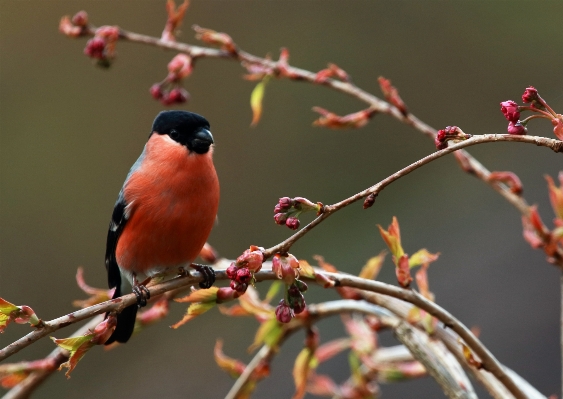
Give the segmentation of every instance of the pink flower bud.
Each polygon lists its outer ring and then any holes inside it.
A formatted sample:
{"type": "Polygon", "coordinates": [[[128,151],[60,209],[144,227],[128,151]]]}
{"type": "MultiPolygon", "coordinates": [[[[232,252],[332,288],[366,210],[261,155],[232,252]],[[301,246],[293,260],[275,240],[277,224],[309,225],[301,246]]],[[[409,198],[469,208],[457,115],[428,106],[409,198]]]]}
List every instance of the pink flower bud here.
{"type": "Polygon", "coordinates": [[[236,277],[235,279],[238,283],[243,284],[248,284],[252,278],[252,274],[249,269],[245,268],[242,268],[237,270],[236,277]]]}
{"type": "Polygon", "coordinates": [[[274,212],[275,214],[280,213],[284,211],[280,206],[279,204],[276,204],[274,210],[274,212]]]}
{"type": "Polygon", "coordinates": [[[437,136],[435,139],[435,145],[437,150],[442,150],[448,147],[448,145],[447,141],[440,141],[437,136]]]}
{"type": "Polygon", "coordinates": [[[252,272],[256,272],[260,270],[264,259],[262,251],[257,246],[251,246],[250,249],[244,251],[243,254],[238,257],[236,261],[236,265],[240,267],[244,267],[248,268],[252,272]]]}
{"type": "Polygon", "coordinates": [[[155,83],[155,84],[151,86],[150,91],[151,96],[155,99],[157,100],[162,98],[163,97],[163,93],[161,84],[157,83],[155,83]]]}
{"type": "Polygon", "coordinates": [[[294,217],[289,217],[288,219],[287,217],[286,223],[285,221],[286,226],[293,230],[297,230],[299,228],[300,224],[300,222],[298,218],[294,217]]]}
{"type": "Polygon", "coordinates": [[[276,275],[278,279],[282,279],[286,284],[293,284],[298,276],[299,264],[297,260],[294,256],[290,254],[287,256],[281,256],[280,254],[276,254],[272,260],[272,270],[276,275]]]}
{"type": "Polygon", "coordinates": [[[88,23],[88,14],[84,11],[83,10],[78,12],[72,17],[72,23],[76,26],[85,27],[88,23]]]}
{"type": "Polygon", "coordinates": [[[168,98],[168,101],[170,101],[170,103],[176,103],[178,104],[186,102],[189,98],[189,93],[183,88],[175,88],[170,91],[168,98]]]}
{"type": "Polygon", "coordinates": [[[160,100],[163,105],[169,105],[173,104],[173,101],[170,100],[170,92],[168,91],[163,91],[162,96],[160,100]]]}
{"type": "Polygon", "coordinates": [[[240,283],[236,281],[232,280],[230,284],[230,288],[238,293],[244,293],[248,287],[248,284],[244,283],[240,283]]]}
{"type": "Polygon", "coordinates": [[[280,197],[278,204],[281,210],[288,210],[293,206],[294,202],[291,198],[287,197],[282,197],[281,199],[280,197]]]}
{"type": "Polygon", "coordinates": [[[120,32],[118,27],[116,26],[102,26],[97,29],[95,33],[96,37],[100,37],[105,39],[109,42],[114,42],[118,40],[120,32]]]}
{"type": "Polygon", "coordinates": [[[238,268],[235,264],[235,262],[232,262],[228,268],[226,269],[226,273],[229,279],[234,280],[236,279],[238,268]]]}
{"type": "Polygon", "coordinates": [[[507,120],[511,122],[516,122],[519,120],[520,116],[519,108],[517,103],[511,100],[509,100],[500,103],[501,107],[501,111],[504,115],[507,120]]]}
{"type": "Polygon", "coordinates": [[[193,67],[192,62],[192,58],[185,54],[178,54],[169,62],[168,67],[171,76],[171,80],[177,80],[185,78],[191,74],[193,67]]]}
{"type": "Polygon", "coordinates": [[[526,88],[524,93],[522,96],[522,101],[525,103],[530,103],[533,101],[538,99],[538,95],[537,88],[536,90],[533,86],[529,86],[531,87],[526,88]]]}
{"type": "Polygon", "coordinates": [[[99,37],[94,37],[88,41],[84,50],[84,54],[88,56],[93,58],[100,59],[104,58],[104,51],[106,44],[105,40],[99,37]]]}
{"type": "Polygon", "coordinates": [[[294,316],[294,311],[288,306],[282,298],[279,303],[275,310],[275,314],[278,321],[282,323],[287,323],[291,321],[291,320],[294,316]]]}
{"type": "Polygon", "coordinates": [[[279,225],[283,225],[286,224],[287,216],[287,214],[285,213],[276,213],[274,216],[275,223],[279,225]]]}
{"type": "Polygon", "coordinates": [[[508,133],[512,135],[523,135],[527,133],[527,128],[519,122],[520,121],[514,122],[510,121],[507,129],[508,133]]]}

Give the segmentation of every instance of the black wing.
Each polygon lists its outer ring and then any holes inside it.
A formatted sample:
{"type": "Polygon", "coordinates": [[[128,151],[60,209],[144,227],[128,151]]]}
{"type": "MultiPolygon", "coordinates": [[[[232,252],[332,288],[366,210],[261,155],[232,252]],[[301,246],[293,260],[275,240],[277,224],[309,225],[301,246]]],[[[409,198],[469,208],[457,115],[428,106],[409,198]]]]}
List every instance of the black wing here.
{"type": "Polygon", "coordinates": [[[125,209],[127,205],[123,195],[123,191],[121,191],[114,207],[107,237],[105,262],[108,278],[108,282],[109,288],[116,288],[114,298],[121,296],[121,276],[116,258],[116,249],[118,240],[127,221],[125,209]]]}

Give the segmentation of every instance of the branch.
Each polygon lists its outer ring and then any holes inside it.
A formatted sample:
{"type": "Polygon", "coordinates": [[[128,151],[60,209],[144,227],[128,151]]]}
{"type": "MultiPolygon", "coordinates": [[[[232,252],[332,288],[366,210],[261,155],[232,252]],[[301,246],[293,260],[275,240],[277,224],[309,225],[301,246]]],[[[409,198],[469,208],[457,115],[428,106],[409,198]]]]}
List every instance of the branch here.
{"type": "MultiPolygon", "coordinates": [[[[400,288],[389,284],[364,279],[339,273],[316,272],[335,281],[336,286],[344,286],[379,293],[400,299],[410,303],[426,311],[452,329],[464,340],[467,345],[481,360],[485,369],[489,371],[518,399],[527,397],[507,373],[498,361],[467,327],[439,305],[429,301],[413,290],[400,288]]],[[[6,347],[0,351],[0,360],[5,359],[43,337],[59,329],[101,313],[113,311],[119,312],[124,308],[137,302],[134,294],[129,294],[124,296],[83,309],[44,323],[43,326],[30,333],[6,347]]],[[[150,287],[151,299],[156,298],[164,293],[178,288],[191,286],[202,280],[202,275],[195,271],[193,276],[186,276],[178,277],[160,284],[150,287]]],[[[266,265],[263,269],[255,274],[256,282],[278,279],[271,270],[271,265],[266,265]]],[[[216,272],[218,281],[229,279],[223,269],[216,272]]]]}
{"type": "MultiPolygon", "coordinates": [[[[28,398],[35,389],[55,371],[56,371],[61,364],[68,360],[68,352],[57,346],[45,359],[53,359],[53,363],[54,367],[48,369],[38,370],[34,371],[22,381],[5,394],[1,399],[21,399],[28,398]]],[[[91,329],[92,329],[103,320],[102,316],[93,318],[93,319],[73,333],[73,336],[77,336],[82,335],[91,329]]]]}
{"type": "MultiPolygon", "coordinates": [[[[434,337],[442,341],[448,349],[458,360],[462,364],[472,373],[474,377],[484,385],[493,398],[498,399],[505,399],[514,398],[506,388],[490,373],[482,369],[478,370],[468,364],[461,350],[458,340],[446,326],[436,325],[435,330],[434,337]]],[[[412,305],[398,299],[377,293],[358,290],[362,297],[369,302],[385,308],[389,310],[394,314],[403,319],[407,319],[410,310],[412,305]]],[[[513,371],[503,365],[505,370],[515,381],[525,393],[529,399],[546,399],[546,397],[539,392],[532,386],[513,371]]]]}
{"type": "MultiPolygon", "coordinates": [[[[435,160],[460,149],[478,144],[502,142],[506,141],[513,142],[520,142],[532,144],[549,148],[556,152],[563,152],[563,141],[541,137],[533,136],[520,136],[504,134],[488,134],[484,135],[479,135],[452,145],[445,149],[437,151],[396,172],[373,186],[337,203],[323,207],[323,213],[302,229],[282,242],[264,251],[264,257],[267,258],[277,253],[287,252],[294,243],[327,218],[333,213],[361,199],[368,197],[369,195],[376,196],[387,186],[402,177],[407,175],[417,169],[435,160]]],[[[515,207],[519,208],[523,201],[522,197],[512,193],[507,189],[503,189],[502,193],[515,207]]],[[[488,181],[494,187],[498,187],[497,183],[488,181]]]]}
{"type": "MultiPolygon", "coordinates": [[[[279,73],[280,62],[256,56],[242,50],[238,46],[232,51],[205,47],[165,40],[120,29],[119,34],[119,39],[142,44],[152,45],[160,48],[182,52],[190,55],[193,59],[202,58],[227,59],[240,62],[245,65],[256,65],[277,72],[275,76],[279,78],[286,78],[297,81],[323,85],[346,94],[367,104],[373,112],[388,114],[399,121],[412,127],[433,140],[436,136],[437,130],[425,123],[409,112],[405,112],[387,102],[360,88],[348,80],[344,81],[331,78],[326,78],[321,81],[317,80],[317,73],[292,66],[285,62],[283,66],[284,73],[279,73]]],[[[529,212],[529,206],[523,198],[512,193],[506,185],[501,182],[489,180],[490,171],[475,158],[463,149],[459,154],[459,158],[463,159],[464,164],[462,168],[488,184],[514,206],[522,215],[527,216],[529,212]]],[[[80,34],[94,36],[97,28],[88,24],[80,34]]],[[[554,151],[562,151],[560,144],[559,149],[554,151]]]]}
{"type": "MultiPolygon", "coordinates": [[[[451,372],[448,364],[428,346],[429,341],[425,334],[412,328],[406,323],[400,320],[385,309],[362,301],[348,300],[336,300],[323,303],[308,305],[309,318],[308,323],[315,322],[320,319],[335,315],[340,315],[344,313],[360,313],[377,316],[391,325],[398,339],[409,348],[415,359],[420,361],[441,386],[448,397],[453,398],[477,398],[471,387],[462,387],[451,372]]],[[[255,369],[278,352],[278,348],[264,345],[249,363],[225,397],[225,399],[234,399],[239,395],[241,390],[248,381],[255,369]]],[[[305,327],[305,322],[286,329],[281,339],[284,340],[299,328],[305,327]]]]}

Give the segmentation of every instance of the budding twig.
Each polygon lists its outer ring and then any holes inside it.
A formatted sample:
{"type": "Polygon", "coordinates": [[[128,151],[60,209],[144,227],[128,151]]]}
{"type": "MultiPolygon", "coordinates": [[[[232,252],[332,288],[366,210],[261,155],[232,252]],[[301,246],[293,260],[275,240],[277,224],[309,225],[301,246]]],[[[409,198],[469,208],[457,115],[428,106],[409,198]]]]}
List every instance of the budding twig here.
{"type": "MultiPolygon", "coordinates": [[[[460,336],[471,350],[480,358],[486,370],[490,372],[518,399],[526,398],[522,391],[497,360],[466,326],[437,304],[429,301],[415,291],[398,287],[384,283],[338,273],[330,273],[319,271],[317,273],[333,280],[340,286],[356,288],[366,291],[376,292],[406,301],[426,311],[448,326],[460,336]]],[[[101,313],[112,311],[118,311],[137,302],[134,294],[129,294],[118,298],[85,308],[50,321],[45,322],[44,326],[30,333],[6,347],[0,351],[0,360],[5,359],[43,337],[59,329],[101,313]]],[[[166,292],[183,287],[191,286],[202,280],[202,276],[195,271],[193,276],[184,276],[175,278],[149,288],[152,298],[156,298],[166,292]]],[[[271,265],[267,265],[254,275],[257,282],[277,279],[276,275],[271,271],[271,265]]],[[[217,270],[217,280],[229,280],[225,271],[217,270]]]]}
{"type": "MultiPolygon", "coordinates": [[[[506,134],[486,134],[472,137],[431,154],[396,172],[373,186],[358,193],[346,199],[332,205],[328,205],[324,207],[324,212],[303,228],[282,242],[264,251],[264,257],[268,258],[277,253],[283,252],[287,252],[294,243],[335,212],[351,204],[371,195],[373,196],[377,195],[387,186],[398,179],[431,162],[441,157],[469,146],[485,143],[506,142],[520,142],[532,144],[549,148],[556,152],[563,152],[563,141],[548,138],[533,136],[518,136],[506,134]]],[[[526,216],[529,211],[529,207],[523,199],[518,195],[514,193],[505,185],[500,185],[495,181],[489,179],[490,172],[487,171],[487,177],[486,181],[519,209],[523,206],[521,210],[526,216]]],[[[475,170],[475,174],[482,174],[482,171],[475,170]]]]}

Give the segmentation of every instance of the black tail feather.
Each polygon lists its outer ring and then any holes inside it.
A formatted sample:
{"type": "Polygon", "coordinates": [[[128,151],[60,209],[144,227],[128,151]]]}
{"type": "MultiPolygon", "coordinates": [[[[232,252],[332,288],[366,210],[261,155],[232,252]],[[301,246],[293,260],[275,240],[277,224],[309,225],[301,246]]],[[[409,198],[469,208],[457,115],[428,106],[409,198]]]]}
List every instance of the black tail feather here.
{"type": "MultiPolygon", "coordinates": [[[[134,304],[124,309],[121,313],[117,314],[117,320],[116,329],[110,337],[105,343],[106,346],[116,341],[120,343],[126,343],[132,335],[134,328],[136,320],[136,316],[138,308],[137,304],[134,304]]],[[[117,286],[112,299],[114,299],[122,295],[119,288],[117,286]]]]}

